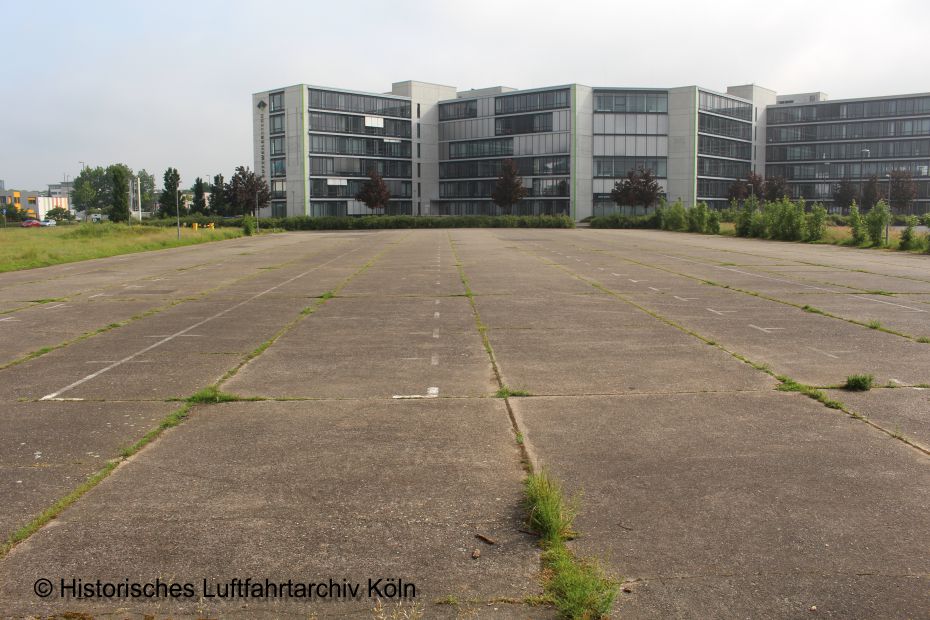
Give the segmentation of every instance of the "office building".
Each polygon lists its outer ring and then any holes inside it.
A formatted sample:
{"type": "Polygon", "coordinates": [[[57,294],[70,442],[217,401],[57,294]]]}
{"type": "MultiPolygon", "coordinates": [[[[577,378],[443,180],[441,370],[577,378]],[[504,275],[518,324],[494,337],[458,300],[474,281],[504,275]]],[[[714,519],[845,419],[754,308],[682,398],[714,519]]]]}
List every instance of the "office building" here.
{"type": "MultiPolygon", "coordinates": [[[[920,149],[930,145],[910,116],[923,114],[930,125],[930,113],[915,103],[865,105],[864,102],[925,100],[919,97],[863,99],[859,130],[884,131],[879,140],[902,136],[903,146],[864,144],[854,147],[825,146],[850,140],[839,128],[815,129],[829,122],[824,115],[836,105],[848,106],[850,102],[828,102],[825,93],[813,92],[787,96],[753,84],[728,87],[724,93],[697,86],[658,88],[592,87],[574,83],[522,91],[503,86],[457,91],[454,87],[413,81],[394,83],[390,93],[361,92],[302,84],[253,94],[254,168],[270,181],[272,200],[262,215],[360,215],[371,212],[354,198],[371,169],[379,171],[393,196],[385,212],[412,215],[494,214],[501,212],[489,197],[504,159],[515,163],[528,195],[513,208],[516,214],[565,214],[577,219],[619,210],[610,198],[611,189],[632,170],[649,169],[654,173],[668,201],[681,200],[687,207],[702,201],[717,209],[729,205],[730,186],[750,173],[785,176],[793,195],[830,202],[833,187],[844,176],[855,178],[906,166],[916,178],[927,177],[927,154],[920,149]],[[861,170],[840,157],[871,145],[874,154],[861,170]],[[811,167],[811,156],[832,166],[821,178],[811,167]],[[824,149],[808,152],[817,141],[825,141],[824,149]]],[[[919,183],[922,200],[927,201],[927,182],[919,183]]]]}

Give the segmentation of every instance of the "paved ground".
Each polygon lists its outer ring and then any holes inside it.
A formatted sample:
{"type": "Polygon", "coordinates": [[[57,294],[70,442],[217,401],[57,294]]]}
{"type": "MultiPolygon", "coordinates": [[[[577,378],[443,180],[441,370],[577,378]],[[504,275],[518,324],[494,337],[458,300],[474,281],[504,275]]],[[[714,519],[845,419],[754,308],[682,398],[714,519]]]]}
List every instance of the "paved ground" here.
{"type": "Polygon", "coordinates": [[[103,616],[372,617],[372,599],[309,604],[285,599],[60,600],[58,579],[154,581],[223,583],[235,577],[361,582],[390,576],[414,584],[425,617],[552,618],[552,610],[525,604],[541,591],[538,549],[521,520],[522,454],[514,433],[521,432],[530,458],[582,496],[575,551],[600,558],[628,586],[615,605],[622,617],[930,617],[930,343],[930,259],[922,256],[647,231],[555,230],[441,230],[281,234],[0,275],[0,497],[0,536],[7,537],[78,486],[179,407],[178,400],[220,380],[222,390],[255,400],[196,406],[189,414],[0,560],[0,610],[12,617],[80,612],[103,616]],[[778,391],[775,374],[823,388],[847,410],[830,409],[797,393],[778,391]],[[872,373],[879,387],[863,395],[833,388],[855,373],[872,373]],[[479,328],[483,326],[503,384],[532,396],[504,400],[479,328]],[[57,592],[43,601],[32,592],[39,577],[54,579],[57,592]]]}

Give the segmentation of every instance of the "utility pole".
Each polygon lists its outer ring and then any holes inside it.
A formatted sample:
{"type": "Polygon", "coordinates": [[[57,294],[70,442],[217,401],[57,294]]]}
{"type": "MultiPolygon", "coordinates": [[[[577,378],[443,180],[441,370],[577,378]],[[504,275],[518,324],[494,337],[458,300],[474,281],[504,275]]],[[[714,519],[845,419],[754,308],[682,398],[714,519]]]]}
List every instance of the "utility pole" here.
{"type": "Polygon", "coordinates": [[[181,236],[180,216],[179,207],[179,182],[176,188],[176,205],[177,227],[177,239],[180,240],[181,236]]]}

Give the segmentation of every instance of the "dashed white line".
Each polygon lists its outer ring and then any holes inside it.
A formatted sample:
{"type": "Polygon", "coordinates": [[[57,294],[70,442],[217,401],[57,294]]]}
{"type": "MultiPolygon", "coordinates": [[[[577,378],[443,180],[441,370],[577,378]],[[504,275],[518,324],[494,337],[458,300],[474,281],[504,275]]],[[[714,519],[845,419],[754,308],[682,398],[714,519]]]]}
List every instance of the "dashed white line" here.
{"type": "Polygon", "coordinates": [[[436,339],[438,339],[440,336],[440,332],[439,328],[435,328],[432,333],[432,337],[436,339]]]}
{"type": "MultiPolygon", "coordinates": [[[[730,313],[734,313],[737,311],[733,310],[717,310],[710,308],[705,308],[707,311],[723,316],[730,313]]],[[[775,329],[779,329],[781,328],[777,328],[775,329]]]]}
{"type": "Polygon", "coordinates": [[[753,324],[748,324],[748,326],[757,330],[761,331],[765,333],[770,333],[774,331],[782,331],[786,328],[772,327],[763,327],[757,326],[753,324]]]}
{"type": "Polygon", "coordinates": [[[434,366],[438,366],[439,362],[439,358],[438,354],[433,354],[431,357],[431,365],[434,366]]]}

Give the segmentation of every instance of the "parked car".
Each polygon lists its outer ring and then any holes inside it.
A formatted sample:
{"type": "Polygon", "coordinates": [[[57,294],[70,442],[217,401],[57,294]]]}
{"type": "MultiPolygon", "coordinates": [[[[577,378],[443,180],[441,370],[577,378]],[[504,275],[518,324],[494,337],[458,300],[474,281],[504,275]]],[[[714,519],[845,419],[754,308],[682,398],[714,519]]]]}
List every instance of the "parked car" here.
{"type": "Polygon", "coordinates": [[[40,222],[40,225],[44,227],[48,227],[55,226],[57,225],[57,221],[53,219],[45,219],[40,222]]]}
{"type": "Polygon", "coordinates": [[[37,220],[33,219],[28,219],[23,221],[20,225],[22,227],[40,227],[41,223],[37,220]]]}

